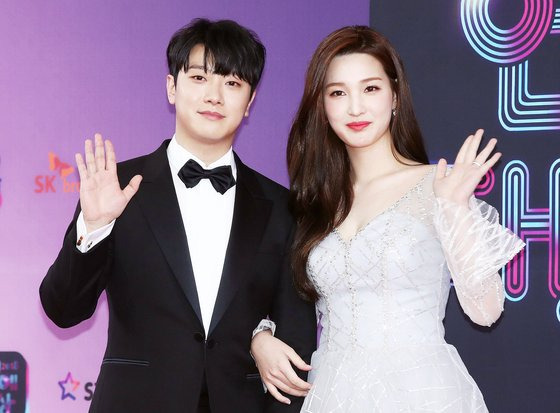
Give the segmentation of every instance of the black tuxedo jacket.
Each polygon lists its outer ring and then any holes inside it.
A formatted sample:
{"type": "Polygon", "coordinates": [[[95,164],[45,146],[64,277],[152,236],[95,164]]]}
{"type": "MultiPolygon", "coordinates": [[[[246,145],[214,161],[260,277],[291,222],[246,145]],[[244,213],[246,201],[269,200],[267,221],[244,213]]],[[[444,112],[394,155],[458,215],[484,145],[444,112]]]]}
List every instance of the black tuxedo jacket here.
{"type": "Polygon", "coordinates": [[[264,394],[258,371],[249,352],[252,331],[267,314],[277,323],[277,336],[291,346],[308,362],[316,342],[316,327],[314,306],[299,299],[293,286],[289,262],[289,254],[293,224],[287,208],[287,190],[236,160],[238,173],[233,220],[221,281],[208,336],[204,332],[187,241],[166,153],[168,140],[152,154],[120,163],[118,169],[120,183],[124,187],[135,173],[144,176],[140,188],[116,222],[110,236],[85,254],[76,250],[76,214],[66,233],[61,251],[41,284],[40,295],[45,313],[60,327],[72,327],[94,314],[100,292],[106,291],[109,310],[108,340],[90,411],[103,413],[176,412],[196,412],[204,375],[207,382],[212,413],[280,411],[299,411],[302,398],[292,398],[292,406],[285,406],[264,394]]]}

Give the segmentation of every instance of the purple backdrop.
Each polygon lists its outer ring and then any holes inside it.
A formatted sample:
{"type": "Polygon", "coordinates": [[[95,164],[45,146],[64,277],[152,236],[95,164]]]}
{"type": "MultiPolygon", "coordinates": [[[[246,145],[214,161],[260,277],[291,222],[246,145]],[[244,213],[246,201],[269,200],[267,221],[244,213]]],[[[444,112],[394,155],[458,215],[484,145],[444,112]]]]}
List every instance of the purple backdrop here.
{"type": "MultiPolygon", "coordinates": [[[[4,388],[12,389],[14,395],[28,387],[28,410],[35,412],[86,412],[106,341],[107,314],[104,298],[92,319],[72,329],[59,330],[43,315],[38,298],[38,286],[48,267],[54,259],[77,200],[77,173],[73,169],[75,152],[81,150],[85,138],[98,131],[114,141],[119,159],[125,159],[150,152],[173,133],[174,115],[165,98],[165,48],[172,33],[196,16],[234,19],[258,32],[268,51],[267,67],[250,118],[243,126],[235,146],[244,161],[276,180],[286,184],[285,151],[287,132],[301,94],[305,67],[315,46],[330,31],[347,24],[369,24],[369,0],[352,0],[343,3],[331,0],[273,2],[253,0],[238,2],[217,1],[213,2],[136,0],[81,2],[66,0],[51,2],[4,0],[0,13],[0,84],[2,109],[0,118],[0,352],[19,352],[28,363],[28,377],[5,379],[4,388]]],[[[0,393],[0,406],[7,406],[6,393],[0,393]]],[[[9,367],[0,365],[0,375],[9,373],[9,367]]]]}

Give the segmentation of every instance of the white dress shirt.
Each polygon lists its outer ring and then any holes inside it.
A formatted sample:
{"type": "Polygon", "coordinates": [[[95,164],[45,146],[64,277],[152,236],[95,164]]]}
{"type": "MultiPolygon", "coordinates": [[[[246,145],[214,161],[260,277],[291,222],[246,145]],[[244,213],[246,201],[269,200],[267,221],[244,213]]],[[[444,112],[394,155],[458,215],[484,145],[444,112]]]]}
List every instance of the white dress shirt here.
{"type": "Polygon", "coordinates": [[[194,188],[187,188],[178,176],[179,169],[190,159],[194,160],[206,169],[227,165],[231,165],[233,177],[237,180],[237,172],[232,149],[219,159],[207,166],[201,161],[177,143],[174,137],[168,147],[167,152],[174,184],[187,237],[191,261],[198,294],[203,324],[207,335],[220,283],[225,257],[230,235],[234,208],[236,186],[232,187],[222,195],[214,189],[209,179],[202,179],[194,188]]]}
{"type": "MultiPolygon", "coordinates": [[[[203,323],[206,333],[208,333],[215,302],[219,287],[232,223],[236,186],[232,187],[222,195],[215,190],[208,179],[202,179],[194,188],[187,188],[178,176],[179,169],[190,159],[194,160],[206,169],[227,165],[231,165],[233,177],[237,179],[237,171],[231,147],[226,154],[216,161],[207,165],[184,148],[178,144],[174,136],[167,149],[167,154],[184,227],[186,233],[194,276],[197,289],[203,323]]],[[[86,226],[81,212],[77,222],[77,248],[82,252],[86,252],[110,234],[115,221],[87,235],[86,226]]]]}

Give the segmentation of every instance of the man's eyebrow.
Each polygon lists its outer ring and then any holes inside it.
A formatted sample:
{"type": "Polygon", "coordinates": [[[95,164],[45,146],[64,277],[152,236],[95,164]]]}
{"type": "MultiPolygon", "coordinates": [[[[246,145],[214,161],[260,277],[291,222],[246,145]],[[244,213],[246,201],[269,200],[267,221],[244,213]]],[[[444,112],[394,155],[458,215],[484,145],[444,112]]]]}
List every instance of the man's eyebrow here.
{"type": "Polygon", "coordinates": [[[199,69],[205,71],[208,69],[204,66],[200,65],[189,65],[187,68],[187,70],[194,69],[199,69]]]}

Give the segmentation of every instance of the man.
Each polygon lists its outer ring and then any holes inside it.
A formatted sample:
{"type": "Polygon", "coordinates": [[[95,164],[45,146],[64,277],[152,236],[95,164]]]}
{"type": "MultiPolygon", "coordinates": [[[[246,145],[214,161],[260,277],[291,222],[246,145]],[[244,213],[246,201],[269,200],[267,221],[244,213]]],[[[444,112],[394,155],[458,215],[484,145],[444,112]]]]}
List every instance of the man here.
{"type": "Polygon", "coordinates": [[[85,141],[85,161],[79,153],[76,157],[81,182],[79,207],[67,231],[61,251],[42,283],[39,291],[45,312],[61,328],[75,325],[93,315],[100,293],[106,290],[109,309],[108,341],[90,412],[211,412],[299,411],[300,397],[290,405],[278,403],[264,393],[257,369],[249,351],[252,332],[264,329],[260,320],[268,316],[277,323],[276,335],[309,359],[315,344],[314,306],[299,299],[292,285],[288,255],[293,224],[287,210],[287,190],[244,165],[230,148],[243,117],[248,115],[264,65],[265,49],[253,33],[234,22],[197,19],[174,34],[168,46],[167,96],[176,111],[175,136],[151,154],[115,165],[113,144],[96,134],[94,143],[85,141]]]}

